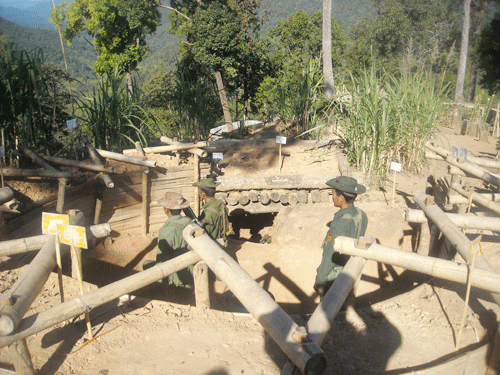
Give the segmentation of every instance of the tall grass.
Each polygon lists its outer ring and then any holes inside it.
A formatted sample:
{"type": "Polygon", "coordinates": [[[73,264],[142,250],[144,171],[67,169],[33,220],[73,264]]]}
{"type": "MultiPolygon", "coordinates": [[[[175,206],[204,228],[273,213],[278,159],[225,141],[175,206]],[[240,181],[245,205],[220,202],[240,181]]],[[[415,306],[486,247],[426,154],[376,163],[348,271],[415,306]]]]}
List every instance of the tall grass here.
{"type": "Polygon", "coordinates": [[[84,131],[90,133],[95,147],[115,151],[120,151],[127,146],[132,146],[136,141],[140,141],[142,145],[147,145],[147,140],[156,125],[156,120],[152,114],[144,108],[140,90],[136,88],[135,82],[133,83],[134,89],[131,93],[124,83],[124,74],[116,68],[112,73],[106,74],[100,80],[98,86],[93,88],[91,95],[83,95],[77,99],[78,115],[80,125],[83,125],[84,131]]]}
{"type": "Polygon", "coordinates": [[[418,71],[397,76],[393,75],[386,75],[372,67],[358,78],[350,76],[351,98],[350,103],[340,103],[335,115],[338,133],[346,147],[349,161],[379,184],[384,180],[389,169],[391,161],[401,162],[406,170],[418,171],[423,162],[424,144],[437,129],[437,125],[446,112],[445,104],[446,90],[435,89],[435,79],[422,71],[418,71]]]}

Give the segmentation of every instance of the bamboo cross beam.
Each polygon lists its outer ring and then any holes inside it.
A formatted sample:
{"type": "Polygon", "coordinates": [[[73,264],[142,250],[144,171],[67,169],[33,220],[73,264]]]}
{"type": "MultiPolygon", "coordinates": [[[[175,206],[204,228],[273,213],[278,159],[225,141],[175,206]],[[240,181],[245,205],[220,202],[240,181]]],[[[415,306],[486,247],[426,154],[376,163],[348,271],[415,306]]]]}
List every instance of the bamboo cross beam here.
{"type": "MultiPolygon", "coordinates": [[[[382,263],[400,267],[435,277],[467,285],[470,270],[466,263],[459,263],[439,258],[431,257],[408,251],[393,248],[377,244],[373,244],[366,249],[357,248],[357,240],[344,236],[340,236],[335,239],[334,246],[334,250],[342,254],[364,258],[382,263]]],[[[500,273],[483,269],[477,270],[470,275],[472,286],[494,293],[500,293],[500,273]]]]}
{"type": "Polygon", "coordinates": [[[41,155],[42,158],[49,162],[56,164],[70,167],[74,167],[98,172],[114,173],[114,167],[107,167],[100,165],[95,164],[84,161],[80,161],[67,159],[46,155],[41,155]]]}
{"type": "Polygon", "coordinates": [[[4,187],[0,188],[0,204],[3,204],[10,201],[14,198],[14,191],[9,187],[4,187]]]}
{"type": "MultiPolygon", "coordinates": [[[[457,204],[467,204],[468,202],[468,198],[460,194],[452,194],[447,196],[446,197],[446,203],[452,205],[457,204]]],[[[474,193],[479,196],[492,202],[500,202],[500,195],[499,193],[495,193],[491,192],[493,193],[474,193]]]]}
{"type": "Polygon", "coordinates": [[[427,142],[425,146],[432,151],[441,156],[450,164],[455,166],[475,177],[481,179],[498,187],[500,187],[500,178],[469,162],[460,158],[453,157],[448,150],[441,147],[435,145],[431,142],[427,142]]]}
{"type": "Polygon", "coordinates": [[[228,287],[251,314],[265,329],[293,363],[305,374],[319,374],[323,372],[326,366],[325,355],[318,345],[304,337],[297,338],[296,333],[300,332],[299,327],[260,285],[232,258],[223,250],[217,242],[213,240],[205,233],[199,235],[202,229],[196,225],[192,224],[183,229],[183,236],[188,244],[207,264],[214,272],[228,287]]]}
{"type": "MultiPolygon", "coordinates": [[[[463,215],[452,213],[445,213],[446,215],[451,221],[455,225],[460,228],[500,231],[500,218],[498,217],[475,216],[471,215],[463,215]]],[[[406,209],[404,215],[405,222],[423,224],[428,222],[427,218],[422,210],[412,209],[406,209]]]]}
{"type": "MultiPolygon", "coordinates": [[[[104,161],[103,163],[102,157],[98,152],[91,144],[87,138],[83,135],[82,134],[82,139],[95,165],[104,166],[104,161]]],[[[114,187],[114,183],[108,173],[102,173],[100,174],[105,184],[108,188],[112,188],[114,187]]]]}
{"type": "Polygon", "coordinates": [[[127,155],[116,153],[109,151],[105,150],[97,149],[100,155],[108,159],[114,160],[147,167],[157,167],[157,162],[153,160],[146,160],[142,157],[127,156],[127,155]]]}
{"type": "MultiPolygon", "coordinates": [[[[207,147],[207,142],[196,142],[198,143],[175,144],[176,145],[159,146],[143,148],[145,153],[158,153],[175,151],[182,150],[187,150],[193,148],[200,148],[207,147]]],[[[132,153],[135,154],[136,150],[134,149],[123,150],[123,155],[128,155],[132,153]]]]}
{"type": "MultiPolygon", "coordinates": [[[[203,150],[199,148],[190,148],[186,151],[192,154],[197,155],[202,158],[207,157],[208,154],[206,150],[203,150]]],[[[176,141],[175,141],[171,138],[165,136],[161,136],[163,137],[160,137],[160,141],[169,145],[181,145],[184,143],[176,141]]]]}
{"type": "MultiPolygon", "coordinates": [[[[477,157],[471,155],[467,155],[467,159],[468,161],[477,165],[485,168],[500,169],[500,162],[495,160],[477,157]]],[[[432,160],[445,160],[446,158],[439,155],[431,151],[427,150],[425,152],[425,158],[432,160]]]]}
{"type": "Polygon", "coordinates": [[[3,171],[3,175],[7,177],[31,177],[54,178],[59,178],[66,179],[76,177],[77,173],[74,171],[70,171],[46,170],[29,169],[9,168],[5,168],[3,171]]]}
{"type": "Polygon", "coordinates": [[[193,250],[163,263],[159,263],[147,270],[138,273],[102,287],[96,290],[70,300],[41,312],[25,318],[21,321],[16,332],[6,336],[0,337],[0,348],[40,332],[62,322],[85,313],[95,307],[102,305],[115,299],[151,284],[200,261],[201,259],[193,250]]]}

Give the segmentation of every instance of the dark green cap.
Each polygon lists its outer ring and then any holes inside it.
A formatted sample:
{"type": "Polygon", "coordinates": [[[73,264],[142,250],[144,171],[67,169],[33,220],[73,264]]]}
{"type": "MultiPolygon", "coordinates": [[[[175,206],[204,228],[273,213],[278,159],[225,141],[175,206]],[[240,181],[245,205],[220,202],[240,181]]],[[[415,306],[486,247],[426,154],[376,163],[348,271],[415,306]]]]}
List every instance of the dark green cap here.
{"type": "Polygon", "coordinates": [[[327,181],[326,184],[339,191],[354,194],[363,194],[366,190],[365,186],[358,184],[356,179],[346,176],[340,176],[333,179],[327,181]]]}
{"type": "Polygon", "coordinates": [[[192,186],[203,188],[214,188],[221,184],[220,183],[215,181],[213,178],[204,178],[199,181],[192,184],[192,186]]]}

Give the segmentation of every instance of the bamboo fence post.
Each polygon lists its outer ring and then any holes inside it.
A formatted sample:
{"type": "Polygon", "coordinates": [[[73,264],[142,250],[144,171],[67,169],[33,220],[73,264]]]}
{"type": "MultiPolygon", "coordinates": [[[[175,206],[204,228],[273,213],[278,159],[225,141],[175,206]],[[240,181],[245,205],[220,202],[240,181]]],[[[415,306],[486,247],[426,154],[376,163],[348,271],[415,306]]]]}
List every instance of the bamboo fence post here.
{"type": "Polygon", "coordinates": [[[60,235],[59,230],[57,227],[56,230],[55,246],[56,254],[56,265],[58,273],[58,280],[59,284],[60,294],[61,303],[65,302],[64,301],[64,291],[63,282],[62,265],[62,261],[60,245],[60,235]]]}
{"type": "MultiPolygon", "coordinates": [[[[145,168],[144,167],[142,177],[142,196],[141,209],[142,221],[141,225],[142,231],[142,235],[146,236],[148,232],[148,211],[149,197],[148,193],[149,173],[149,169],[145,168]]],[[[135,145],[139,156],[147,160],[146,154],[145,153],[140,142],[136,142],[135,145]]]]}
{"type": "Polygon", "coordinates": [[[94,220],[94,225],[95,225],[99,224],[101,212],[102,210],[102,206],[104,195],[104,191],[105,187],[102,183],[98,183],[96,187],[96,196],[95,201],[96,201],[95,205],[94,220]]]}
{"type": "Polygon", "coordinates": [[[499,205],[495,203],[491,200],[474,192],[470,193],[468,192],[464,189],[462,187],[459,183],[454,183],[452,186],[454,190],[458,191],[457,192],[465,197],[470,197],[474,203],[476,203],[491,210],[496,213],[500,214],[500,205],[499,205]]]}
{"type": "Polygon", "coordinates": [[[325,355],[317,344],[304,338],[298,340],[296,335],[300,330],[298,326],[257,282],[240,267],[238,263],[223,250],[218,243],[213,240],[205,233],[197,237],[201,228],[194,224],[190,224],[183,231],[183,236],[186,241],[199,255],[215,273],[229,288],[245,307],[259,322],[297,367],[306,374],[320,374],[326,367],[325,355]]]}
{"type": "MultiPolygon", "coordinates": [[[[446,215],[436,204],[429,202],[428,197],[424,192],[415,192],[414,197],[415,201],[425,213],[428,218],[433,221],[454,248],[458,251],[465,261],[469,261],[470,251],[470,244],[471,242],[459,228],[451,222],[451,221],[446,215]]],[[[476,261],[479,268],[490,271],[497,272],[480,253],[476,258],[476,261]]],[[[500,295],[495,293],[492,296],[496,303],[500,305],[500,295]]]]}
{"type": "Polygon", "coordinates": [[[204,261],[200,261],[194,265],[193,272],[194,277],[195,295],[196,306],[200,308],[206,309],[210,309],[209,283],[208,274],[208,266],[204,261]]]}
{"type": "MultiPolygon", "coordinates": [[[[99,153],[92,145],[86,137],[86,136],[82,134],[81,137],[89,153],[94,164],[104,167],[105,163],[103,162],[102,157],[99,153]]],[[[101,175],[103,180],[105,184],[108,188],[113,188],[114,184],[109,174],[102,172],[101,175]]]]}
{"type": "Polygon", "coordinates": [[[82,314],[90,309],[102,305],[115,299],[151,284],[200,261],[202,259],[193,250],[163,263],[159,263],[147,270],[138,273],[102,287],[96,290],[53,307],[46,310],[23,319],[20,323],[16,332],[6,336],[0,336],[0,347],[3,347],[47,329],[57,324],[82,314]]]}
{"type": "Polygon", "coordinates": [[[36,375],[29,350],[25,339],[22,339],[11,344],[8,349],[17,375],[36,375]]]}
{"type": "MultiPolygon", "coordinates": [[[[200,163],[199,156],[195,154],[194,157],[194,182],[198,182],[200,179],[200,163]]],[[[200,214],[200,200],[197,187],[195,187],[194,190],[194,211],[197,216],[201,215],[200,214]]]]}

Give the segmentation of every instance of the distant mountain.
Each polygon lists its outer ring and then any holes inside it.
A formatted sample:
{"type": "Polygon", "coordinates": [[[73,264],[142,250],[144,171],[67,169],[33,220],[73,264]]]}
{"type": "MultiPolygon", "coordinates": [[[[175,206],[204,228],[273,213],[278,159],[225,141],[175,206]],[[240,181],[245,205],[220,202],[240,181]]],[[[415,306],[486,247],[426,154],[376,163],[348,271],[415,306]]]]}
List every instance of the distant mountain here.
{"type": "MultiPolygon", "coordinates": [[[[49,22],[50,14],[50,10],[52,7],[52,0],[38,0],[40,1],[32,0],[33,1],[25,0],[16,1],[10,0],[0,0],[0,16],[9,21],[14,22],[21,26],[45,29],[52,29],[55,27],[49,22]]],[[[63,0],[55,0],[56,5],[60,4],[63,0]]]]}

